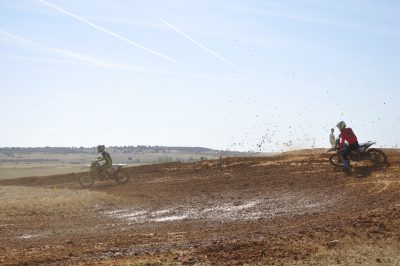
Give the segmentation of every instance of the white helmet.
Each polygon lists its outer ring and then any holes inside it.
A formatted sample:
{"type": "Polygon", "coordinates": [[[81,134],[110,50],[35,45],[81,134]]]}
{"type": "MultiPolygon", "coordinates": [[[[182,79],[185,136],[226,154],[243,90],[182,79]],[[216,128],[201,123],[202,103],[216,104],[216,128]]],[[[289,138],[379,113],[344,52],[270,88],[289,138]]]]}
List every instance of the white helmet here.
{"type": "Polygon", "coordinates": [[[340,121],[337,125],[337,127],[338,127],[340,131],[344,129],[345,127],[346,129],[346,123],[344,121],[340,121]]]}

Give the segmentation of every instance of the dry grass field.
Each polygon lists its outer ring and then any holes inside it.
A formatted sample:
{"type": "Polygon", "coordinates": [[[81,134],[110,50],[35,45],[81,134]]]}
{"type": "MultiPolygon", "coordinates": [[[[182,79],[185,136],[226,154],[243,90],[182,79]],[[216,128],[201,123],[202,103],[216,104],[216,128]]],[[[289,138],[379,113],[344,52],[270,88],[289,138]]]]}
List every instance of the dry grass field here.
{"type": "MultiPolygon", "coordinates": [[[[42,176],[80,172],[85,170],[90,162],[99,156],[95,148],[86,148],[82,149],[78,148],[23,148],[10,151],[5,149],[0,149],[0,180],[32,176],[42,176]]],[[[189,148],[181,148],[183,151],[165,147],[147,147],[142,151],[135,148],[130,149],[121,147],[109,148],[114,163],[124,163],[130,166],[134,166],[157,163],[174,162],[180,161],[183,162],[191,162],[198,161],[202,159],[214,159],[219,157],[222,152],[213,150],[197,151],[194,147],[192,152],[189,148]]]]}

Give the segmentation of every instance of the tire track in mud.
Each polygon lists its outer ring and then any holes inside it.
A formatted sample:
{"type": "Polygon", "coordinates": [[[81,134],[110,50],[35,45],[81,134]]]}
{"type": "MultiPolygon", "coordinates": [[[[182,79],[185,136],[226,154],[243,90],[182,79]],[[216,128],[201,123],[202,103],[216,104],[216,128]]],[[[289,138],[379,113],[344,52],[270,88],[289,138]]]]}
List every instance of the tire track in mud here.
{"type": "Polygon", "coordinates": [[[309,212],[323,212],[327,209],[331,210],[336,205],[338,200],[343,197],[343,193],[333,196],[328,197],[324,194],[310,196],[302,193],[288,192],[261,198],[253,198],[245,200],[211,202],[205,204],[199,200],[192,200],[188,205],[167,205],[157,209],[136,208],[134,209],[118,209],[103,213],[111,218],[118,218],[123,223],[133,224],[138,223],[164,222],[184,220],[187,221],[205,220],[227,222],[234,221],[241,221],[261,219],[272,219],[278,216],[300,215],[309,212]]]}

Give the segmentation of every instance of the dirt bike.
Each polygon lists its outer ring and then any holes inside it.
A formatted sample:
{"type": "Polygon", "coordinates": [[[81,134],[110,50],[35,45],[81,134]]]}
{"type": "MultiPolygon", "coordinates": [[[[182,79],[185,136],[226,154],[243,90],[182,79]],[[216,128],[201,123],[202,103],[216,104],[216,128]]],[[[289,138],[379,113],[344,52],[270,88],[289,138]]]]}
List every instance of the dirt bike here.
{"type": "MultiPolygon", "coordinates": [[[[388,164],[388,159],[386,154],[382,150],[375,148],[369,148],[377,142],[368,141],[368,142],[360,144],[358,148],[350,152],[349,157],[350,161],[354,161],[358,162],[363,161],[371,161],[375,165],[388,164]]],[[[334,148],[329,149],[328,152],[336,152],[329,157],[330,163],[336,166],[343,166],[342,150],[338,148],[340,145],[340,134],[336,140],[336,144],[334,148]]]]}
{"type": "Polygon", "coordinates": [[[89,165],[90,170],[79,175],[79,182],[83,188],[90,188],[94,183],[95,179],[102,181],[112,179],[114,179],[117,184],[122,184],[126,183],[129,179],[129,175],[124,171],[120,169],[127,165],[125,164],[113,164],[110,169],[102,169],[102,168],[99,162],[101,160],[97,159],[89,165]]]}

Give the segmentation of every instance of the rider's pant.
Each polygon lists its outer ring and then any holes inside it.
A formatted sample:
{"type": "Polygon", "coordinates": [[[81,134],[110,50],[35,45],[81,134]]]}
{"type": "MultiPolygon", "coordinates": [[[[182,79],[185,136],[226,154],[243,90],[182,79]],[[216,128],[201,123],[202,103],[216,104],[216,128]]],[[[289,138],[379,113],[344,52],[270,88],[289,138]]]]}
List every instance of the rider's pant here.
{"type": "Polygon", "coordinates": [[[111,172],[111,166],[110,166],[106,164],[99,166],[100,171],[106,175],[107,177],[111,172]]]}
{"type": "Polygon", "coordinates": [[[352,151],[358,148],[359,146],[358,142],[356,142],[356,143],[348,145],[349,146],[345,147],[342,151],[343,160],[349,161],[347,160],[349,160],[348,156],[350,153],[352,151]]]}

